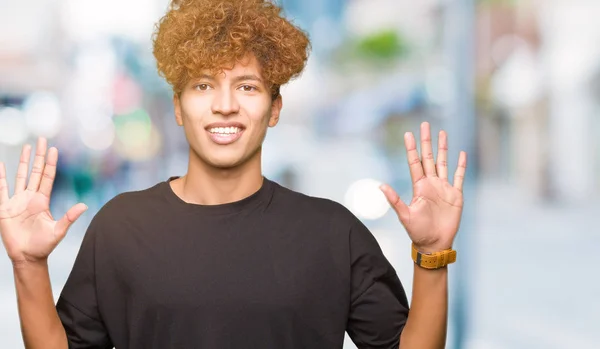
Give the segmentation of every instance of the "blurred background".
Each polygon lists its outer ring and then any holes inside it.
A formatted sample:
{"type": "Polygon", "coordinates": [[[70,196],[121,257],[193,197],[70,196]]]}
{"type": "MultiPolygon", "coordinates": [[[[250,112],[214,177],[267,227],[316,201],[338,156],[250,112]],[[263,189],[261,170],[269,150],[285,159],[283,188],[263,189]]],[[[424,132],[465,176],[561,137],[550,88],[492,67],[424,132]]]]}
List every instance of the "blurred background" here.
{"type": "MultiPolygon", "coordinates": [[[[600,230],[596,218],[600,210],[600,0],[279,0],[287,16],[311,35],[314,51],[303,76],[282,89],[284,107],[280,125],[269,131],[264,148],[264,175],[288,187],[312,195],[330,198],[346,205],[369,226],[398,272],[410,296],[413,283],[408,236],[376,187],[379,182],[391,183],[407,202],[412,195],[402,138],[405,131],[417,132],[422,121],[429,121],[435,134],[442,128],[449,132],[451,174],[461,149],[469,152],[465,213],[457,241],[458,262],[451,266],[451,301],[448,348],[502,349],[507,348],[593,348],[600,344],[600,285],[595,266],[600,264],[600,230]]],[[[70,270],[88,223],[100,207],[118,193],[145,188],[186,171],[188,149],[183,132],[174,122],[170,87],[157,75],[150,42],[154,24],[167,10],[168,0],[0,0],[0,160],[6,164],[12,189],[21,146],[44,135],[61,153],[51,210],[58,217],[76,202],[85,202],[91,209],[77,222],[49,260],[54,293],[58,297],[70,270]]],[[[10,262],[3,250],[0,254],[0,348],[19,349],[22,345],[10,262]]],[[[345,348],[355,348],[348,339],[345,348]]]]}

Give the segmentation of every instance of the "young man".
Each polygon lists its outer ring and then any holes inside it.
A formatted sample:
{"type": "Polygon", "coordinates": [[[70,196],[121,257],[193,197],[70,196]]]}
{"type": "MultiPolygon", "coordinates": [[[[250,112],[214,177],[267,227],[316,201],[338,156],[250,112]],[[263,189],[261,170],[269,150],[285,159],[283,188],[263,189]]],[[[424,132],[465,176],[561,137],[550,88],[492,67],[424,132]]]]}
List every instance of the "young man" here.
{"type": "Polygon", "coordinates": [[[90,224],[71,273],[56,306],[53,302],[47,263],[48,256],[65,235],[69,227],[87,208],[78,203],[56,222],[50,214],[49,205],[58,154],[56,147],[48,150],[45,139],[38,140],[31,176],[27,176],[31,147],[24,145],[13,196],[9,198],[4,165],[0,163],[0,232],[13,265],[23,337],[27,349],[124,348],[136,349],[195,348],[341,348],[346,330],[359,348],[444,348],[447,313],[447,266],[462,212],[462,184],[467,156],[461,152],[453,186],[448,182],[446,134],[440,131],[437,164],[434,160],[429,125],[421,125],[421,161],[413,135],[407,132],[405,140],[415,196],[408,207],[389,186],[381,187],[414,243],[416,259],[410,317],[405,292],[396,274],[367,228],[341,204],[293,192],[261,176],[261,146],[268,127],[276,126],[283,103],[278,87],[301,72],[307,57],[308,40],[304,34],[280,16],[280,9],[265,0],[229,1],[186,0],[175,3],[161,22],[155,38],[155,53],[160,71],[173,86],[176,122],[183,127],[190,147],[188,171],[183,177],[174,177],[145,190],[118,195],[101,209],[90,224]]]}

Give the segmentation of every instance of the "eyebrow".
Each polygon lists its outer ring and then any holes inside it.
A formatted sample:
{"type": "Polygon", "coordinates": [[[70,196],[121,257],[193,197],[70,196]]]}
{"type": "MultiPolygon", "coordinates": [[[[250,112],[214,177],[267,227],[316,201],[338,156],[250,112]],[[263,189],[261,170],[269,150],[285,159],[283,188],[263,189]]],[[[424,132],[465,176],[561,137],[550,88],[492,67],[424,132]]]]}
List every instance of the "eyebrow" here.
{"type": "MultiPolygon", "coordinates": [[[[257,76],[253,74],[246,74],[248,75],[243,75],[234,77],[232,80],[234,82],[246,81],[251,80],[255,81],[260,82],[264,81],[257,76]]],[[[211,75],[207,74],[200,74],[193,80],[204,80],[202,79],[214,81],[215,77],[211,75]]]]}
{"type": "Polygon", "coordinates": [[[211,75],[205,74],[201,74],[194,78],[194,80],[215,80],[215,78],[211,75]]]}
{"type": "Polygon", "coordinates": [[[251,80],[259,82],[263,83],[262,82],[262,78],[261,80],[258,76],[251,74],[247,75],[244,75],[238,76],[232,79],[235,82],[237,82],[251,80]]]}

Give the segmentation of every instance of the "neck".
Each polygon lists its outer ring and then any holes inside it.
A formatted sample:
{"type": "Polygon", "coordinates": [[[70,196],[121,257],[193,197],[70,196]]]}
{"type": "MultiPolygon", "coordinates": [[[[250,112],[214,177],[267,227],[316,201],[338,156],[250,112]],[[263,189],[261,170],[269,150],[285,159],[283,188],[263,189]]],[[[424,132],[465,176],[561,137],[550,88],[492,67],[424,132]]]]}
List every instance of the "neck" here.
{"type": "Polygon", "coordinates": [[[239,166],[224,169],[211,166],[202,161],[191,149],[187,175],[171,182],[172,187],[175,193],[183,200],[189,203],[204,205],[216,205],[234,202],[241,200],[253,194],[259,190],[263,183],[263,178],[261,170],[261,152],[260,150],[249,159],[239,166]]]}

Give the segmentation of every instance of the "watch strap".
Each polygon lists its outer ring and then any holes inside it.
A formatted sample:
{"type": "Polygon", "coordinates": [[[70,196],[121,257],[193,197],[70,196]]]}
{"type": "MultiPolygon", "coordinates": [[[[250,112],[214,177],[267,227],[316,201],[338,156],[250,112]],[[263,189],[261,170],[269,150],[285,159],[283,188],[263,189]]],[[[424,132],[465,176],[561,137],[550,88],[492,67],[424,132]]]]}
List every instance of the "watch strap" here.
{"type": "Polygon", "coordinates": [[[419,251],[413,243],[412,246],[412,258],[415,263],[419,266],[426,269],[437,269],[442,268],[450,264],[455,262],[457,254],[455,250],[449,249],[437,252],[429,253],[423,253],[419,251]]]}

